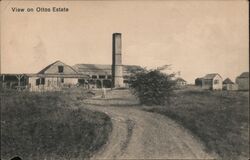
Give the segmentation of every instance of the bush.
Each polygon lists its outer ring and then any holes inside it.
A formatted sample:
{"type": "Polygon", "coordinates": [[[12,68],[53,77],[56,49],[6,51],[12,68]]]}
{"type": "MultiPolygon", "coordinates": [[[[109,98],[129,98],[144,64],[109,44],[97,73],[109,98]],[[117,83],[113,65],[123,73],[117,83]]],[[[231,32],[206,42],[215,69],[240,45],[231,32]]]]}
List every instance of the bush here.
{"type": "Polygon", "coordinates": [[[135,95],[140,99],[141,104],[152,105],[163,105],[167,102],[169,103],[170,98],[175,85],[175,83],[172,79],[173,76],[174,78],[174,74],[172,74],[168,75],[163,73],[158,70],[153,70],[149,71],[145,70],[144,71],[136,73],[131,79],[130,81],[130,85],[134,90],[135,95]]]}

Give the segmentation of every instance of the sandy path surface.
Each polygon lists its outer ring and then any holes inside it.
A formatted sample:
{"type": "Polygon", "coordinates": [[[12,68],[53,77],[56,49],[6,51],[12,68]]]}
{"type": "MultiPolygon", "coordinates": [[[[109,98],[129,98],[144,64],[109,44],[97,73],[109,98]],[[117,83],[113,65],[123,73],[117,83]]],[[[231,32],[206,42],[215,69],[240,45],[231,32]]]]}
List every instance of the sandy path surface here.
{"type": "Polygon", "coordinates": [[[151,113],[141,110],[136,107],[136,100],[131,100],[130,94],[125,93],[129,91],[122,91],[123,95],[117,91],[108,92],[106,99],[98,97],[85,101],[84,103],[88,103],[88,109],[104,112],[111,117],[113,125],[113,130],[106,145],[91,158],[94,159],[213,159],[213,157],[204,151],[203,145],[190,134],[191,133],[172,120],[164,116],[155,113],[151,113]]]}

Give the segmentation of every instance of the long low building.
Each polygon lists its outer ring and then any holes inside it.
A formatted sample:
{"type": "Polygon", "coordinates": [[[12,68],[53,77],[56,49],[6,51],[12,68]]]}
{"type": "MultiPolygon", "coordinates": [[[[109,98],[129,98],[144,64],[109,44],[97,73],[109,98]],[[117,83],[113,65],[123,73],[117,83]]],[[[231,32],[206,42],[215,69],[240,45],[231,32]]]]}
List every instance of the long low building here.
{"type": "MultiPolygon", "coordinates": [[[[39,72],[35,74],[1,74],[0,80],[2,84],[1,86],[5,88],[20,89],[28,89],[31,91],[55,91],[60,90],[65,87],[68,88],[76,86],[81,86],[89,89],[92,88],[112,88],[112,65],[88,64],[77,64],[73,66],[70,66],[60,61],[56,61],[43,69],[39,72]]],[[[143,69],[139,66],[131,65],[123,65],[123,81],[126,87],[128,87],[128,79],[134,72],[143,69]]]]}
{"type": "Polygon", "coordinates": [[[112,38],[112,65],[88,64],[77,64],[73,66],[70,66],[60,61],[57,61],[49,65],[36,74],[2,74],[0,78],[1,87],[6,88],[28,89],[31,91],[49,91],[60,90],[65,87],[69,88],[73,86],[82,86],[88,88],[88,89],[93,88],[121,88],[129,86],[128,82],[129,78],[135,71],[142,70],[141,66],[129,65],[122,65],[122,46],[121,33],[113,33],[112,38]]]}
{"type": "MultiPolygon", "coordinates": [[[[72,66],[78,73],[88,75],[89,77],[88,83],[92,86],[91,87],[99,88],[103,87],[108,88],[110,88],[112,83],[112,65],[100,64],[77,64],[73,66],[72,66]]],[[[127,86],[128,88],[128,82],[129,78],[134,72],[143,69],[139,66],[133,65],[123,65],[123,82],[126,88],[127,86]]],[[[78,83],[81,84],[85,81],[82,81],[78,83]]]]}

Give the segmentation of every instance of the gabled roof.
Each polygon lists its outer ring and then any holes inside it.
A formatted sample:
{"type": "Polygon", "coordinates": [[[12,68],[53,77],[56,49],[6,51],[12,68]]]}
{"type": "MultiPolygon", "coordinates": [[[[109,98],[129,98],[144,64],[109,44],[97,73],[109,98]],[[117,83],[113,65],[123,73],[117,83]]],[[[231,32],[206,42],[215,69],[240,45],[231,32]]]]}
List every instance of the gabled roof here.
{"type": "Polygon", "coordinates": [[[241,78],[249,78],[249,72],[244,72],[239,76],[237,77],[241,78]]]}
{"type": "Polygon", "coordinates": [[[227,78],[223,81],[223,84],[233,84],[235,83],[230,80],[232,79],[227,78]]]}
{"type": "Polygon", "coordinates": [[[112,71],[111,69],[111,65],[101,64],[77,64],[73,66],[72,67],[79,73],[86,74],[95,75],[97,74],[102,75],[100,74],[107,75],[111,75],[112,71]]]}
{"type": "Polygon", "coordinates": [[[38,72],[38,74],[44,74],[47,69],[48,69],[56,63],[61,61],[57,61],[53,63],[45,67],[45,68],[38,72]]]}
{"type": "Polygon", "coordinates": [[[70,66],[60,61],[57,61],[49,65],[43,69],[39,72],[37,73],[40,74],[59,74],[58,71],[57,65],[58,66],[64,66],[65,69],[64,70],[63,74],[78,74],[78,72],[70,66]]]}
{"type": "Polygon", "coordinates": [[[208,74],[203,77],[203,79],[214,79],[217,75],[222,78],[218,73],[211,73],[213,74],[208,74]]]}
{"type": "Polygon", "coordinates": [[[77,64],[73,66],[74,69],[79,70],[87,70],[91,71],[102,70],[111,70],[111,65],[101,64],[77,64]]]}
{"type": "Polygon", "coordinates": [[[179,81],[186,82],[186,80],[182,79],[184,78],[179,77],[175,79],[177,80],[175,81],[179,81]]]}
{"type": "Polygon", "coordinates": [[[198,77],[200,78],[196,78],[195,81],[202,81],[203,79],[203,77],[198,77]]]}
{"type": "MultiPolygon", "coordinates": [[[[72,67],[78,72],[81,73],[87,73],[85,72],[96,74],[111,74],[112,70],[112,65],[104,64],[77,64],[72,67]]],[[[127,73],[128,72],[132,72],[134,70],[139,69],[143,69],[139,66],[133,65],[123,65],[123,72],[127,73]]]]}

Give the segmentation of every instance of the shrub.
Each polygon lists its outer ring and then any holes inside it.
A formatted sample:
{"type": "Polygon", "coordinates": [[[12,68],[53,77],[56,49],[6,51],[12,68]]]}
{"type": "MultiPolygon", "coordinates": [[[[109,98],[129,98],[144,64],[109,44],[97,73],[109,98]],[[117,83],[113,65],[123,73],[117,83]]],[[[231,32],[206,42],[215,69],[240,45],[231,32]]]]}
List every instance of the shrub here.
{"type": "Polygon", "coordinates": [[[175,85],[175,83],[172,79],[173,76],[174,78],[174,74],[172,74],[168,75],[163,73],[158,70],[151,70],[149,71],[145,70],[135,74],[130,80],[130,86],[133,90],[134,88],[134,93],[139,99],[141,103],[141,104],[152,105],[163,105],[167,102],[169,103],[170,98],[175,85]]]}

